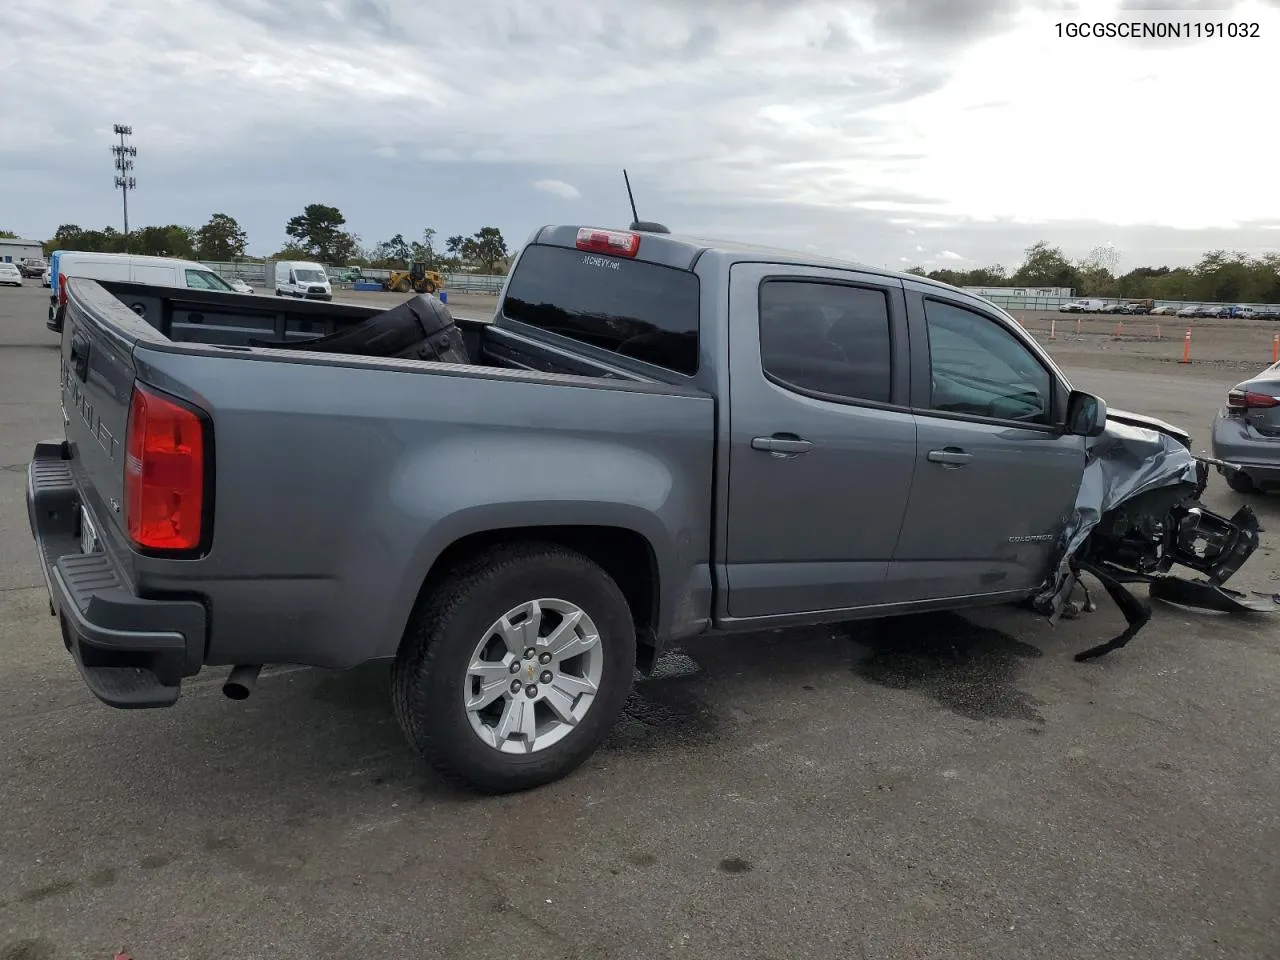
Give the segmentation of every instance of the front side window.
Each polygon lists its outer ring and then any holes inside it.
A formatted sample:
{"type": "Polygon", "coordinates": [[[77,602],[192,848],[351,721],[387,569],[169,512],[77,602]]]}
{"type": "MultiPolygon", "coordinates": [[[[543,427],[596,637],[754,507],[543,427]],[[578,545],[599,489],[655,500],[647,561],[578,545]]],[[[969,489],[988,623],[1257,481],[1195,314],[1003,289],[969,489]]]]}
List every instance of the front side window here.
{"type": "Polygon", "coordinates": [[[925,299],[925,309],[931,368],[930,410],[1044,425],[1051,424],[1052,380],[1050,372],[1016,337],[995,321],[977,312],[937,300],[925,299]]]}
{"type": "Polygon", "coordinates": [[[302,268],[295,271],[297,282],[304,283],[322,283],[326,281],[326,276],[324,272],[316,269],[302,268]]]}
{"type": "Polygon", "coordinates": [[[781,386],[803,393],[821,394],[824,398],[887,403],[891,400],[892,372],[890,321],[887,296],[884,290],[820,281],[777,279],[762,282],[759,297],[761,364],[766,376],[781,386]]]}

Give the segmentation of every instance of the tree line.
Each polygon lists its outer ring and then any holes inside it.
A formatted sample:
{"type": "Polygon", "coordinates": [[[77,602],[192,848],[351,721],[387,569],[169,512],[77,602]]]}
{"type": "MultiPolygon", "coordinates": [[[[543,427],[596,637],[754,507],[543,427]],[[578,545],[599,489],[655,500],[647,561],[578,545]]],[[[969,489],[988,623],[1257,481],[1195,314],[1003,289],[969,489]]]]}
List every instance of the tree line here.
{"type": "MultiPolygon", "coordinates": [[[[1076,296],[1214,302],[1280,303],[1280,253],[1249,254],[1222,250],[1207,251],[1192,267],[1145,266],[1118,273],[1119,252],[1112,246],[1095,247],[1084,259],[1072,260],[1059,248],[1041,240],[1025,250],[1022,264],[1011,270],[1000,264],[966,270],[912,268],[907,272],[959,286],[1070,287],[1076,296]]],[[[345,229],[346,219],[337,207],[311,203],[285,224],[286,244],[268,259],[310,259],[336,266],[406,268],[416,261],[438,270],[475,269],[489,274],[504,273],[510,253],[498,227],[483,227],[472,235],[451,235],[438,247],[438,231],[428,227],[412,240],[402,233],[365,247],[357,235],[345,229]]],[[[210,261],[232,261],[246,258],[247,234],[230,214],[216,213],[199,229],[175,224],[145,227],[130,232],[127,252],[210,261]]],[[[63,224],[44,245],[46,256],[55,249],[125,253],[125,235],[111,227],[91,231],[74,224],[63,224]]],[[[0,237],[15,235],[0,230],[0,237]]]]}
{"type": "MultiPolygon", "coordinates": [[[[426,227],[418,239],[406,240],[403,233],[365,247],[357,235],[345,229],[346,220],[338,208],[322,204],[311,204],[285,224],[286,243],[267,259],[312,259],[334,266],[353,266],[377,268],[406,268],[415,262],[425,262],[429,269],[454,270],[473,268],[489,273],[504,273],[510,253],[498,227],[484,227],[472,234],[449,236],[440,250],[436,248],[437,231],[426,227]]],[[[76,224],[62,224],[43,245],[46,257],[57,249],[96,252],[139,254],[208,261],[233,261],[247,259],[248,235],[233,216],[217,212],[199,228],[176,224],[132,229],[127,237],[110,225],[101,229],[86,229],[76,224]]]]}
{"type": "Polygon", "coordinates": [[[1111,246],[1096,247],[1083,259],[1071,261],[1060,248],[1041,240],[1026,249],[1022,264],[1011,271],[999,264],[970,270],[939,269],[928,271],[916,266],[907,272],[959,286],[1065,287],[1074,288],[1076,296],[1087,297],[1211,302],[1280,303],[1280,253],[1266,253],[1256,256],[1237,251],[1216,250],[1206,252],[1192,267],[1142,266],[1119,274],[1117,270],[1119,252],[1111,246]]]}

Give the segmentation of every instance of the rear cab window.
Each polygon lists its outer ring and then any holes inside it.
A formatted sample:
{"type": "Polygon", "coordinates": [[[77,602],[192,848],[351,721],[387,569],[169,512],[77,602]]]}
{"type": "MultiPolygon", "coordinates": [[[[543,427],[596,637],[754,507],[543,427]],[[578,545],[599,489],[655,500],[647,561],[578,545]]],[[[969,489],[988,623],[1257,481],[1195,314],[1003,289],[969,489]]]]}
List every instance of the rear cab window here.
{"type": "Polygon", "coordinates": [[[522,251],[501,306],[504,318],[621,356],[633,358],[688,377],[697,373],[699,364],[699,281],[695,273],[645,261],[586,252],[572,248],[533,243],[522,251]]]}

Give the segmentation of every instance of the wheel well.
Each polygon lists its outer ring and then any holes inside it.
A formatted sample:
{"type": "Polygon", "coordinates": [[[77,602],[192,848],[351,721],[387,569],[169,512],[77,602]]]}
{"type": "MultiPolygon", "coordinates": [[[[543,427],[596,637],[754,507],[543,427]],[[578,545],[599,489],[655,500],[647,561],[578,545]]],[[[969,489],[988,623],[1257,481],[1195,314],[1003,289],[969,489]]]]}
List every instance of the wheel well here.
{"type": "Polygon", "coordinates": [[[650,669],[656,651],[654,635],[658,614],[659,592],[657,566],[653,548],[644,536],[626,528],[583,525],[559,525],[506,528],[472,534],[455,541],[438,556],[429,570],[419,594],[419,603],[442,580],[468,558],[497,545],[533,541],[551,543],[579,552],[597,564],[617,583],[629,606],[637,632],[637,661],[642,671],[650,669]]]}

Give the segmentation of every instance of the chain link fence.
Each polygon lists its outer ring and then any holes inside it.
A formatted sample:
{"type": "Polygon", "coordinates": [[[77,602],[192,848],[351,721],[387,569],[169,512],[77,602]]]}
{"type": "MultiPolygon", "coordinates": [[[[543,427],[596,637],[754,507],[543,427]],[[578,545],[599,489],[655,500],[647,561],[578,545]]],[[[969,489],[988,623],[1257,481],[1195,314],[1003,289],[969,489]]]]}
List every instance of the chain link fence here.
{"type": "MultiPolygon", "coordinates": [[[[444,273],[446,292],[497,295],[506,279],[504,275],[489,275],[466,272],[444,273]]],[[[239,278],[254,286],[264,286],[266,282],[266,272],[270,262],[252,261],[212,262],[203,260],[201,263],[225,279],[239,278]]],[[[386,279],[392,271],[385,269],[361,268],[359,272],[362,278],[379,282],[386,279]]],[[[334,286],[340,288],[349,288],[351,283],[334,280],[347,269],[326,264],[326,270],[334,286]]]]}

